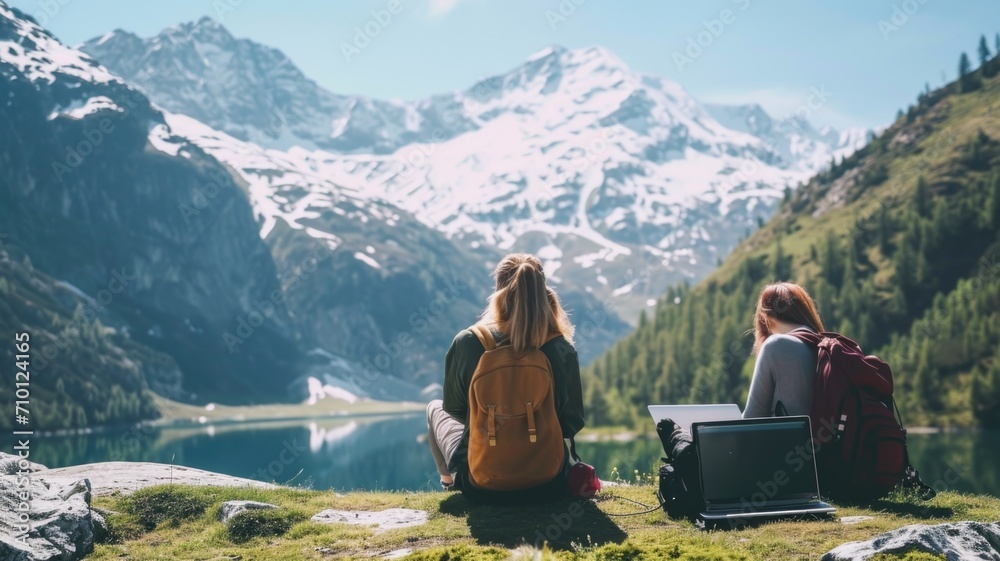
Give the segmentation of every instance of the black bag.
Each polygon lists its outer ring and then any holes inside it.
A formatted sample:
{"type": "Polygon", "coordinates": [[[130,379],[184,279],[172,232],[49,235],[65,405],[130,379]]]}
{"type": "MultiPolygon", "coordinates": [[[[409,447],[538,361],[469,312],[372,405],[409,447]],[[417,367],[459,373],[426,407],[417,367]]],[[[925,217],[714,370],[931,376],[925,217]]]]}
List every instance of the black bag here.
{"type": "Polygon", "coordinates": [[[695,518],[704,507],[704,500],[701,491],[697,454],[690,435],[670,419],[664,419],[657,423],[657,431],[666,457],[661,458],[663,464],[659,469],[659,488],[657,493],[660,504],[670,518],[695,518]]]}

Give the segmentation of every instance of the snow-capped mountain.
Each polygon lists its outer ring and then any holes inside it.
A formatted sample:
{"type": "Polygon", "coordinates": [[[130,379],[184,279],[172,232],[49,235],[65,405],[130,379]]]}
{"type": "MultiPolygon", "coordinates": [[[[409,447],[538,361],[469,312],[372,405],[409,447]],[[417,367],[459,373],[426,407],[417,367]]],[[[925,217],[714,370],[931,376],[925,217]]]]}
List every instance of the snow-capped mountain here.
{"type": "Polygon", "coordinates": [[[116,30],[79,46],[109,68],[145,90],[157,93],[157,103],[169,111],[186,114],[214,128],[241,140],[248,140],[267,148],[285,149],[294,146],[349,152],[387,153],[408,143],[440,139],[441,130],[459,134],[470,127],[471,123],[451,122],[444,126],[442,115],[451,110],[451,97],[444,96],[413,104],[338,95],[325,90],[309,79],[280,51],[245,39],[236,39],[221,24],[207,17],[198,21],[178,25],[146,40],[126,31],[116,30]]]}
{"type": "Polygon", "coordinates": [[[728,128],[749,133],[763,140],[783,158],[793,168],[812,173],[820,171],[832,161],[849,155],[866,144],[870,131],[862,128],[851,128],[839,131],[827,126],[816,130],[804,117],[793,115],[776,121],[758,104],[729,105],[721,104],[705,104],[705,108],[715,119],[728,128]]]}
{"type": "MultiPolygon", "coordinates": [[[[64,391],[87,398],[83,409],[71,422],[82,425],[151,414],[147,388],[172,399],[233,403],[307,399],[311,378],[361,399],[423,399],[439,390],[444,354],[456,332],[476,320],[491,285],[485,272],[497,256],[489,247],[471,251],[381,198],[332,182],[303,165],[305,158],[242,141],[187,116],[169,113],[87,54],[63,44],[24,14],[0,1],[0,225],[17,239],[5,238],[0,270],[7,278],[14,257],[27,279],[34,270],[46,290],[16,295],[65,294],[68,310],[62,310],[65,333],[38,343],[61,349],[57,368],[69,370],[64,391]],[[113,365],[78,373],[73,364],[92,366],[105,346],[116,353],[113,365]],[[17,254],[5,251],[14,242],[17,254]],[[102,341],[114,337],[118,346],[102,341]]],[[[591,335],[590,357],[598,354],[624,333],[627,326],[615,317],[591,335]]],[[[39,382],[43,396],[58,396],[54,378],[39,382]]],[[[56,311],[61,303],[47,300],[44,304],[56,311]]]]}
{"type": "Polygon", "coordinates": [[[237,169],[252,170],[251,195],[266,238],[273,223],[288,221],[303,204],[313,207],[332,186],[360,200],[384,200],[466,247],[493,251],[526,250],[538,253],[563,291],[593,294],[607,310],[631,321],[672,283],[705,275],[759,219],[768,217],[787,186],[803,181],[833,157],[857,148],[857,134],[813,129],[806,121],[775,121],[757,106],[704,106],[669,80],[635,73],[608,50],[547,47],[513,70],[483,80],[468,89],[413,102],[383,101],[331,94],[308,79],[279,52],[233,36],[208,18],[177,26],[146,40],[120,30],[84,43],[82,48],[146,91],[156,103],[266,149],[266,160],[247,166],[209,134],[198,134],[196,122],[178,116],[172,123],[213,155],[237,169]],[[297,180],[276,186],[268,169],[296,170],[297,180]],[[277,126],[248,125],[278,114],[277,126]]]}
{"type": "MultiPolygon", "coordinates": [[[[189,116],[164,112],[165,126],[151,130],[150,141],[175,154],[207,153],[237,174],[249,196],[260,227],[260,235],[271,247],[280,268],[290,268],[303,260],[306,249],[320,245],[333,251],[331,278],[321,274],[302,279],[304,287],[287,296],[299,322],[318,344],[342,357],[373,362],[400,333],[417,332],[423,344],[413,346],[389,367],[378,369],[424,385],[440,380],[442,355],[455,332],[474,321],[490,288],[487,273],[500,256],[493,246],[468,247],[421,222],[409,212],[364,189],[337,181],[338,175],[327,173],[323,161],[313,157],[327,152],[309,152],[296,147],[286,151],[264,148],[214,129],[189,116]],[[432,305],[447,304],[447,314],[432,305]]],[[[580,355],[584,361],[596,357],[627,331],[628,326],[614,314],[591,327],[580,355]]],[[[577,319],[603,313],[595,296],[569,288],[561,293],[577,319]]],[[[349,371],[331,360],[328,371],[349,371]]],[[[378,385],[387,388],[388,379],[378,385]]]]}

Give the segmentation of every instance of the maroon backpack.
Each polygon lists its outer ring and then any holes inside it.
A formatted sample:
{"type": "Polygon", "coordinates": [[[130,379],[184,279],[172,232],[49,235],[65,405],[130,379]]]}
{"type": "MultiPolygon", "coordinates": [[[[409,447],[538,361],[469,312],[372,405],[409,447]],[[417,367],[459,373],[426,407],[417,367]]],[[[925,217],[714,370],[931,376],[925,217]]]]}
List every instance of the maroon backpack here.
{"type": "Polygon", "coordinates": [[[833,498],[860,501],[874,500],[885,496],[900,484],[916,488],[927,499],[934,491],[921,482],[915,470],[910,466],[906,446],[906,430],[902,427],[893,397],[893,380],[890,366],[877,357],[864,354],[856,342],[837,333],[817,333],[806,330],[797,330],[789,333],[817,350],[817,368],[810,413],[821,492],[833,498]]]}

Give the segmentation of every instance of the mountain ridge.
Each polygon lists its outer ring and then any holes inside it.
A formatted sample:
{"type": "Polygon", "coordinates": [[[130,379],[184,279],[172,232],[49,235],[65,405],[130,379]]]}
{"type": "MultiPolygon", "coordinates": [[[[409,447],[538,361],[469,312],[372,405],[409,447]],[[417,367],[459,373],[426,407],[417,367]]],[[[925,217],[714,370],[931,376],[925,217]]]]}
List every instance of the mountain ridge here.
{"type": "MultiPolygon", "coordinates": [[[[770,139],[723,127],[675,82],[632,72],[622,60],[601,46],[573,50],[552,44],[532,54],[517,68],[482,79],[471,87],[411,102],[390,102],[325,93],[342,101],[313,112],[335,123],[328,132],[337,136],[335,146],[311,136],[297,148],[271,140],[282,132],[255,138],[265,149],[281,149],[294,167],[314,169],[321,179],[355,191],[362,198],[389,201],[463,246],[504,251],[545,252],[548,271],[563,289],[593,298],[629,322],[671,283],[708,274],[712,263],[773,210],[785,187],[806,180],[816,167],[859,146],[863,140],[849,134],[843,146],[827,147],[832,138],[812,130],[803,156],[789,147],[804,143],[772,131],[770,139]]],[[[168,30],[144,41],[145,49],[114,49],[106,36],[85,42],[83,48],[136,83],[172,112],[196,116],[202,111],[198,98],[178,96],[179,85],[160,88],[145,81],[147,75],[175,76],[188,90],[212,79],[218,100],[247,93],[199,66],[190,76],[159,66],[153,55],[180,32],[168,30]]],[[[170,42],[170,60],[184,59],[183,52],[207,48],[192,24],[181,26],[184,41],[170,42]]],[[[228,111],[216,111],[205,123],[240,138],[238,127],[224,118],[228,111]]],[[[297,89],[320,91],[311,80],[297,89]]],[[[288,123],[296,120],[298,113],[283,112],[288,123]]],[[[273,91],[250,97],[267,100],[273,91]]]]}

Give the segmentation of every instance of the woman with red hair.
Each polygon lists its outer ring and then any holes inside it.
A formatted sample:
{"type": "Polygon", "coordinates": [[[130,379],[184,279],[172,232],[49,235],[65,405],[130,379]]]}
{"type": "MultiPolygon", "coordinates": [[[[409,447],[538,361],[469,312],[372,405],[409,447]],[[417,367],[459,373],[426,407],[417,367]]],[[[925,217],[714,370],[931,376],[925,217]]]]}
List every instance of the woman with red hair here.
{"type": "Polygon", "coordinates": [[[764,287],[758,300],[754,320],[755,343],[753,351],[757,358],[746,406],[743,414],[743,418],[766,417],[777,415],[808,415],[810,410],[817,360],[816,350],[790,333],[800,330],[823,332],[824,328],[812,299],[803,287],[789,282],[778,282],[764,287]]]}

